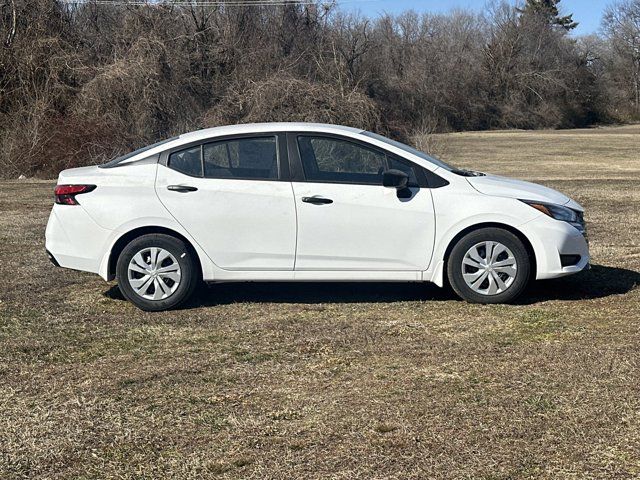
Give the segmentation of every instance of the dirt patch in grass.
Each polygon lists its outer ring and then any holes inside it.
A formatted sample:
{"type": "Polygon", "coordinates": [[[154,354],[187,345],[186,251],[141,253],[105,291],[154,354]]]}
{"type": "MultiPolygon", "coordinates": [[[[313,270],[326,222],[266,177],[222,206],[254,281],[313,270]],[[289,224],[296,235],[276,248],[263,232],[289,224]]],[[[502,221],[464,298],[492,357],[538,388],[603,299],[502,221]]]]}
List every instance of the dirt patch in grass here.
{"type": "Polygon", "coordinates": [[[116,287],[92,275],[53,268],[44,254],[44,228],[52,200],[52,182],[3,182],[0,201],[0,478],[513,478],[638,478],[640,474],[640,259],[640,131],[637,126],[560,132],[500,132],[453,134],[447,137],[447,160],[464,167],[537,181],[568,193],[586,207],[594,269],[577,276],[535,284],[516,305],[485,306],[464,304],[435,286],[407,284],[218,284],[204,289],[182,310],[153,314],[141,312],[123,300],[116,287]]]}

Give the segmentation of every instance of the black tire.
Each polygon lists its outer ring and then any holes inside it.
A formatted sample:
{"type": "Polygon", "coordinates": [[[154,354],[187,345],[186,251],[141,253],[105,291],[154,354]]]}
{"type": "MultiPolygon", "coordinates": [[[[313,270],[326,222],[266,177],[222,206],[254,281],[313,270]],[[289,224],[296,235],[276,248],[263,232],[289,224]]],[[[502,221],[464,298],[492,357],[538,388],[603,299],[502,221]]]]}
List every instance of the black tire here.
{"type": "MultiPolygon", "coordinates": [[[[500,228],[483,228],[471,232],[459,240],[453,248],[447,262],[447,276],[451,286],[458,296],[471,303],[482,303],[487,304],[508,303],[516,299],[523,291],[529,282],[531,267],[531,259],[522,241],[515,234],[500,228]],[[467,283],[463,275],[463,267],[467,273],[484,272],[471,266],[463,265],[463,261],[468,251],[482,242],[497,242],[510,250],[516,263],[515,275],[510,280],[507,274],[501,273],[501,280],[507,279],[508,284],[507,288],[494,294],[480,293],[471,288],[467,283]]],[[[493,278],[489,279],[490,272],[482,282],[483,288],[479,285],[472,286],[489,291],[489,281],[496,283],[493,278]]],[[[508,255],[505,251],[502,255],[508,255]]]]}
{"type": "MultiPolygon", "coordinates": [[[[127,244],[119,256],[116,267],[116,275],[119,287],[125,298],[144,311],[160,311],[174,308],[188,299],[199,284],[200,278],[197,260],[184,242],[174,237],[163,234],[148,234],[138,237],[127,244]],[[137,279],[130,279],[129,265],[134,255],[148,248],[160,248],[170,253],[173,257],[168,259],[172,265],[177,262],[180,272],[179,281],[165,280],[164,287],[169,283],[177,284],[175,291],[167,294],[166,298],[156,300],[145,298],[136,292],[130,282],[137,279]]],[[[155,284],[150,287],[150,292],[155,292],[155,284]]]]}

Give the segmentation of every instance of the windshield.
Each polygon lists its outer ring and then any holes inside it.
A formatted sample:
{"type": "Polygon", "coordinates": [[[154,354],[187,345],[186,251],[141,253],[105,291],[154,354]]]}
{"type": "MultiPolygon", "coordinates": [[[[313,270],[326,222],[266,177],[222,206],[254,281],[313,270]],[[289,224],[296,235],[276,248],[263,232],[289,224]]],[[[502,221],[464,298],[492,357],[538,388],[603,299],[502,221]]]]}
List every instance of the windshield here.
{"type": "Polygon", "coordinates": [[[455,171],[456,168],[438,159],[431,156],[408,145],[368,131],[363,131],[362,134],[366,136],[383,142],[393,146],[411,154],[415,155],[425,160],[449,171],[455,171]]]}
{"type": "Polygon", "coordinates": [[[153,148],[164,144],[170,142],[179,138],[180,137],[174,137],[146,146],[124,155],[116,158],[100,166],[102,168],[108,168],[116,166],[122,162],[139,154],[149,150],[153,148]]]}

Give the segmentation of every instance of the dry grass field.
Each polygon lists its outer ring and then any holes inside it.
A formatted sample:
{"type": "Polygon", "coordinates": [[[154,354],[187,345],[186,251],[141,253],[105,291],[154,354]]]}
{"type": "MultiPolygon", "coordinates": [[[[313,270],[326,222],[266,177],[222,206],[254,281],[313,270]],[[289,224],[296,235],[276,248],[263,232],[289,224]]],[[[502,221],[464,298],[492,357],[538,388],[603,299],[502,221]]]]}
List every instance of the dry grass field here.
{"type": "Polygon", "coordinates": [[[52,267],[44,252],[44,229],[52,200],[52,181],[3,182],[0,198],[0,478],[456,478],[512,479],[529,478],[640,478],[640,287],[640,126],[577,131],[464,133],[447,135],[445,157],[460,166],[532,180],[564,191],[586,206],[594,268],[573,278],[537,283],[516,305],[486,306],[465,304],[434,286],[403,284],[219,284],[204,288],[190,304],[177,312],[143,313],[122,299],[115,284],[107,284],[95,276],[52,267]]]}

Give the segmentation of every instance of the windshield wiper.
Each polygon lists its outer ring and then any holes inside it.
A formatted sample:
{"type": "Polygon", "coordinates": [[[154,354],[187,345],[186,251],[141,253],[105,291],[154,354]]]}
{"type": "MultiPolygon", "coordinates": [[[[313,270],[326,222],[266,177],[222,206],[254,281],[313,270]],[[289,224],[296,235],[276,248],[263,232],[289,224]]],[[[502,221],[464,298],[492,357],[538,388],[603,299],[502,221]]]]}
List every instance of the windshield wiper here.
{"type": "Polygon", "coordinates": [[[470,177],[474,177],[485,176],[486,174],[484,173],[470,170],[462,169],[453,169],[452,172],[461,176],[470,177]]]}

